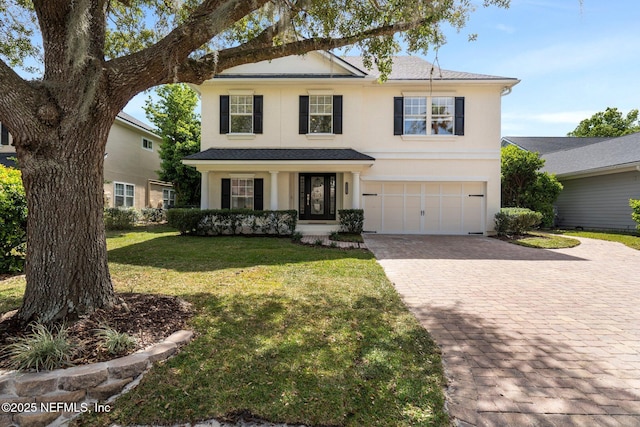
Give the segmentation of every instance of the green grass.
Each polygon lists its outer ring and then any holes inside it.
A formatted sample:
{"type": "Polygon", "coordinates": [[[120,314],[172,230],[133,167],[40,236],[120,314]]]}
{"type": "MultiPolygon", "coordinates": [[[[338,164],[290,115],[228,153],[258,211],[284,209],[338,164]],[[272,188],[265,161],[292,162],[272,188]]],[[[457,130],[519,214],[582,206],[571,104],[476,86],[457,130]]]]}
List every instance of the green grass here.
{"type": "MultiPolygon", "coordinates": [[[[214,418],[223,419],[242,413],[277,422],[340,426],[429,426],[448,425],[449,421],[444,409],[444,379],[439,351],[427,333],[407,310],[371,254],[365,251],[343,251],[293,244],[288,239],[228,237],[208,238],[179,236],[168,229],[156,228],[148,232],[112,233],[108,239],[110,268],[116,290],[177,295],[194,304],[196,314],[189,325],[196,331],[196,338],[175,357],[154,367],[134,390],[113,403],[111,414],[84,416],[77,423],[82,425],[174,424],[214,418]]],[[[12,278],[8,286],[2,283],[0,289],[12,298],[17,283],[12,278]]]]}
{"type": "Polygon", "coordinates": [[[563,237],[558,235],[539,232],[530,232],[529,235],[513,239],[511,242],[522,246],[545,249],[554,249],[571,248],[580,244],[580,240],[563,237]]]}
{"type": "Polygon", "coordinates": [[[622,243],[631,248],[638,250],[640,250],[640,238],[637,234],[596,231],[586,231],[562,230],[558,232],[564,235],[597,239],[622,243]]]}

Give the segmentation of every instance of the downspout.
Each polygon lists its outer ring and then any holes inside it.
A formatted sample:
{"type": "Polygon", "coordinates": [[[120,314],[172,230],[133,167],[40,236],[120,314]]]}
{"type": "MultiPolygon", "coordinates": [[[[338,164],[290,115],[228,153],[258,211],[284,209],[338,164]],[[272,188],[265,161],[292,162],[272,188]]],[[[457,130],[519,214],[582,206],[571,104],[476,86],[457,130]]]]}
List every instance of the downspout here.
{"type": "Polygon", "coordinates": [[[512,91],[512,87],[510,87],[504,86],[501,92],[501,96],[503,97],[509,95],[512,91]]]}

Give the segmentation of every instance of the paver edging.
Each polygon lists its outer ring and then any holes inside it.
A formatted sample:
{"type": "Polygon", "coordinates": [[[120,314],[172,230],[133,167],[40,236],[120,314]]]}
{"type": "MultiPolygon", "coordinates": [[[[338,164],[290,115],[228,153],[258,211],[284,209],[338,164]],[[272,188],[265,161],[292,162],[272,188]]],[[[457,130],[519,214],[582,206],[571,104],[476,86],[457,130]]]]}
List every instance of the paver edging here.
{"type": "Polygon", "coordinates": [[[1,407],[0,420],[18,427],[48,425],[59,425],[84,412],[91,411],[98,407],[106,409],[104,402],[110,402],[117,396],[135,386],[155,362],[167,359],[175,354],[180,347],[188,343],[193,337],[193,331],[182,330],[174,333],[161,342],[150,347],[127,356],[109,361],[63,369],[36,373],[21,373],[17,371],[0,373],[0,403],[1,407]]]}

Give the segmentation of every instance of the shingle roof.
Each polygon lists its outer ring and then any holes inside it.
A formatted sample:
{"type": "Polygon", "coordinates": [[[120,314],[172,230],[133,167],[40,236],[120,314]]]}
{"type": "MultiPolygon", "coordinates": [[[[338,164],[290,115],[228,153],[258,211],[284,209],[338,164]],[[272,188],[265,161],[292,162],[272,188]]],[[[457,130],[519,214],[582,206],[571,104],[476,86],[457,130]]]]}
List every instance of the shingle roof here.
{"type": "Polygon", "coordinates": [[[615,167],[631,166],[635,163],[640,163],[640,132],[595,143],[589,145],[568,150],[554,152],[542,156],[545,160],[545,166],[542,170],[560,175],[568,175],[615,167]]]}
{"type": "Polygon", "coordinates": [[[248,148],[241,149],[227,148],[211,148],[204,151],[184,157],[185,160],[206,160],[239,161],[337,161],[371,161],[375,160],[374,158],[359,152],[352,149],[296,149],[274,148],[258,148],[254,149],[248,148]]]}
{"type": "Polygon", "coordinates": [[[502,138],[504,147],[506,141],[530,152],[537,152],[542,155],[554,152],[572,149],[589,145],[611,139],[611,137],[552,137],[512,137],[508,136],[502,138]]]}
{"type": "Polygon", "coordinates": [[[149,126],[149,125],[143,122],[128,114],[121,111],[121,112],[118,113],[117,117],[122,120],[130,123],[152,133],[156,133],[157,131],[149,126]]]}
{"type": "MultiPolygon", "coordinates": [[[[431,79],[436,80],[512,80],[517,81],[517,79],[513,78],[465,72],[442,69],[421,58],[412,56],[395,56],[393,60],[392,72],[388,77],[389,80],[427,80],[431,79]]],[[[341,58],[358,69],[366,72],[370,75],[377,78],[381,75],[376,68],[369,70],[364,66],[363,58],[358,56],[346,56],[341,58]]]]}

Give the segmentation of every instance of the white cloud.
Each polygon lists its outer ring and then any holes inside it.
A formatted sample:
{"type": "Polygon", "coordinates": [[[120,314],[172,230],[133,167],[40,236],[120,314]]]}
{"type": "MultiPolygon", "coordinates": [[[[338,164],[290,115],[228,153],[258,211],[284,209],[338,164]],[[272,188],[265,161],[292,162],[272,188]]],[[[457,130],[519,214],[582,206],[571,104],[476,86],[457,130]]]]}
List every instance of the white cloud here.
{"type": "Polygon", "coordinates": [[[516,30],[514,27],[503,24],[498,24],[494,27],[498,30],[509,34],[513,34],[517,31],[516,30]]]}

